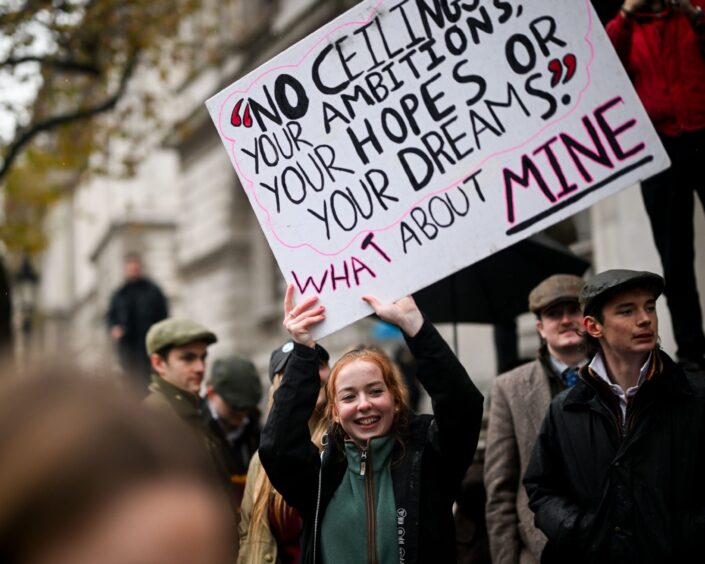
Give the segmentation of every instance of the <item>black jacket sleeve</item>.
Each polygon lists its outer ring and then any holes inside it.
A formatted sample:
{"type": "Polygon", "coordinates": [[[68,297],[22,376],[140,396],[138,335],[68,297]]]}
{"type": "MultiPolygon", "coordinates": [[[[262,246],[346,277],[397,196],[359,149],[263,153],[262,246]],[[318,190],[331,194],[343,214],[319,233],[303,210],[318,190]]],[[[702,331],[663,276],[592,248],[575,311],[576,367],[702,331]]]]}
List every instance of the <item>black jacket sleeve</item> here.
{"type": "Polygon", "coordinates": [[[586,554],[589,550],[589,531],[594,517],[571,499],[568,476],[558,443],[556,430],[555,411],[558,405],[554,399],[544,420],[536,442],[523,480],[529,499],[529,507],[535,514],[535,524],[549,539],[541,561],[560,561],[559,554],[563,558],[569,555],[586,554]],[[551,554],[552,558],[543,559],[551,554]]]}
{"type": "Polygon", "coordinates": [[[282,495],[287,503],[297,509],[303,518],[311,515],[315,511],[316,494],[320,464],[319,450],[312,444],[308,425],[308,421],[314,410],[320,387],[318,354],[316,350],[296,343],[288,363],[280,386],[274,396],[274,401],[261,435],[259,452],[261,462],[272,484],[282,495]]]}
{"type": "Polygon", "coordinates": [[[109,329],[115,325],[125,327],[127,323],[127,319],[123,287],[115,291],[111,298],[106,316],[106,324],[109,329]]]}
{"type": "Polygon", "coordinates": [[[421,329],[414,337],[406,337],[406,341],[418,364],[417,378],[431,397],[435,422],[430,429],[430,440],[443,459],[452,479],[461,480],[470,464],[476,449],[481,427],[483,407],[483,396],[472,382],[463,366],[433,325],[426,319],[421,329]]]}

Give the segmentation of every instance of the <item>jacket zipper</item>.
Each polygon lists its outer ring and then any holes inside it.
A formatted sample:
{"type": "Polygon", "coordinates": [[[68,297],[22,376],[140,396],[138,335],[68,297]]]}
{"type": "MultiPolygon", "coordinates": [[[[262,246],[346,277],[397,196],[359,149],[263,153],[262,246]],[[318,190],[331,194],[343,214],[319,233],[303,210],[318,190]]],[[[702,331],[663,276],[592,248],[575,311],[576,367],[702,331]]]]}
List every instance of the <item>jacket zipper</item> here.
{"type": "Polygon", "coordinates": [[[316,564],[317,558],[317,544],[318,536],[319,518],[322,484],[322,471],[324,452],[325,448],[327,445],[327,434],[324,435],[321,440],[324,449],[320,451],[320,463],[318,477],[318,485],[314,521],[313,558],[313,564],[316,564]]]}
{"type": "Polygon", "coordinates": [[[376,517],[374,487],[374,482],[371,451],[367,448],[361,450],[360,475],[364,477],[365,483],[365,492],[367,523],[367,558],[368,564],[377,564],[378,560],[376,540],[376,517]]]}

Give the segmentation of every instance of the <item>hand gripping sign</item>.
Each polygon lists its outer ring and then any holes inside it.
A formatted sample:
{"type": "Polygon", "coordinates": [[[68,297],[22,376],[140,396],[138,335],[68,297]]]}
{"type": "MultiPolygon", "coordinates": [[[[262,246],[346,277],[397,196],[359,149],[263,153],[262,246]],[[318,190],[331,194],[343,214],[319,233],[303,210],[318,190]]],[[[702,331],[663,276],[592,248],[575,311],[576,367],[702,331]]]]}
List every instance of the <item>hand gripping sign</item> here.
{"type": "Polygon", "coordinates": [[[359,296],[369,293],[388,301],[420,289],[669,166],[668,159],[588,0],[570,2],[482,0],[367,0],[352,9],[208,100],[206,104],[285,278],[303,295],[319,294],[329,315],[316,334],[321,337],[371,313],[359,296]]]}

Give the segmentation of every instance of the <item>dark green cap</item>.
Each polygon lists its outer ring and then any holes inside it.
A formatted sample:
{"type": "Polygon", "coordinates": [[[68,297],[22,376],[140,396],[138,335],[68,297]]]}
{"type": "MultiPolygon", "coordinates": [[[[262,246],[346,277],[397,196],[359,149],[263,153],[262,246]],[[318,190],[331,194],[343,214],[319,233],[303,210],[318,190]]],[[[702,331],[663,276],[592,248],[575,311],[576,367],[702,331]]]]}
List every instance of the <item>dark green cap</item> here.
{"type": "Polygon", "coordinates": [[[157,352],[168,346],[181,346],[193,342],[200,341],[204,341],[208,344],[216,343],[217,339],[215,334],[202,325],[189,319],[181,318],[168,318],[152,325],[149,330],[146,336],[146,348],[149,355],[157,352]]]}
{"type": "MultiPolygon", "coordinates": [[[[294,349],[294,344],[292,341],[288,341],[280,347],[274,350],[270,357],[269,375],[270,381],[273,381],[276,375],[283,372],[294,349]]],[[[319,362],[321,364],[326,364],[329,362],[330,356],[327,350],[320,345],[316,343],[315,348],[318,354],[319,362]]]]}
{"type": "Polygon", "coordinates": [[[262,396],[262,387],[260,378],[253,363],[236,355],[233,355],[216,359],[213,363],[208,384],[212,386],[215,392],[232,408],[238,410],[252,408],[257,406],[262,396]]]}
{"type": "Polygon", "coordinates": [[[547,307],[564,302],[570,302],[577,303],[580,291],[584,283],[583,279],[578,276],[569,274],[555,274],[545,279],[533,289],[529,295],[529,308],[533,313],[538,314],[547,307]]]}
{"type": "Polygon", "coordinates": [[[665,283],[662,277],[654,273],[646,271],[638,271],[619,269],[612,269],[596,275],[585,283],[580,293],[579,300],[584,315],[592,315],[599,309],[612,297],[619,292],[639,288],[653,289],[656,297],[660,296],[663,291],[665,283]]]}

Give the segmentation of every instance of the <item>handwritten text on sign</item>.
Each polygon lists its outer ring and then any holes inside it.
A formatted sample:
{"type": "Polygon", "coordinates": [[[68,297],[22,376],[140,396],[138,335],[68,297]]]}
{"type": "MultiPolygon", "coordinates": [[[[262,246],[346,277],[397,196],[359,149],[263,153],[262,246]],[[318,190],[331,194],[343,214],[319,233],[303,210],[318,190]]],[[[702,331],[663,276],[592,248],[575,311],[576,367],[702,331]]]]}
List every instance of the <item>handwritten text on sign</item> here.
{"type": "Polygon", "coordinates": [[[598,200],[667,166],[667,157],[587,0],[572,2],[537,1],[523,3],[500,0],[369,0],[354,8],[207,101],[207,105],[285,277],[303,294],[319,293],[329,313],[319,337],[370,313],[359,297],[366,293],[392,300],[427,285],[584,208],[598,200]]]}

